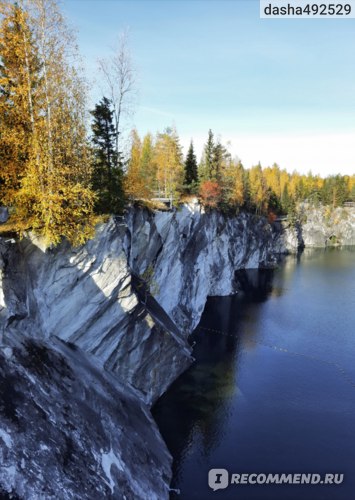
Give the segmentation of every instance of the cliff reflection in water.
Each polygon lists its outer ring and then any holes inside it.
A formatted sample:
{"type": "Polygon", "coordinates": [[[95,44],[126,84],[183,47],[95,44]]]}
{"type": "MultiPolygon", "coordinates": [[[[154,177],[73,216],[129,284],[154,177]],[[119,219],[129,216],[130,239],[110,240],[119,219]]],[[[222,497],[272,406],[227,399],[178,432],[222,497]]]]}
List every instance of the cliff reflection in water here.
{"type": "Polygon", "coordinates": [[[354,305],[355,283],[354,248],[310,250],[298,256],[289,256],[276,271],[239,271],[235,277],[239,292],[236,296],[209,298],[200,323],[193,336],[195,364],[179,378],[155,407],[154,414],[162,434],[174,458],[174,476],[172,486],[181,490],[181,495],[171,494],[175,500],[206,500],[215,498],[247,500],[349,500],[355,490],[355,452],[353,431],[355,410],[355,367],[354,305]],[[213,468],[223,468],[235,473],[252,472],[269,473],[298,472],[312,473],[339,472],[345,475],[344,483],[336,486],[250,485],[231,487],[215,493],[207,485],[208,470],[213,468]]]}
{"type": "Polygon", "coordinates": [[[281,295],[280,278],[277,289],[273,288],[274,271],[270,269],[266,270],[253,270],[236,271],[236,279],[239,291],[237,295],[225,297],[209,297],[199,325],[191,337],[191,342],[195,343],[194,350],[195,364],[180,377],[154,407],[153,412],[163,436],[174,458],[174,484],[179,476],[180,464],[188,459],[190,447],[198,442],[200,456],[207,459],[223,438],[231,412],[231,405],[235,398],[244,398],[238,386],[238,371],[240,364],[241,343],[243,343],[243,349],[254,348],[253,335],[254,329],[252,325],[257,324],[260,304],[264,302],[274,293],[281,295]],[[241,331],[241,325],[247,320],[248,327],[241,331]],[[174,430],[170,427],[174,422],[174,430]]]}

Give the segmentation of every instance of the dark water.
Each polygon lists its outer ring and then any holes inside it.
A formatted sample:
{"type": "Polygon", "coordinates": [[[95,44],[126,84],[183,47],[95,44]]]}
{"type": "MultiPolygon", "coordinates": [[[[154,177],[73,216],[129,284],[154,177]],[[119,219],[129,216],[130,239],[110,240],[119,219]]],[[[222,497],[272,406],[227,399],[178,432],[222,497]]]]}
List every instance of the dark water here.
{"type": "Polygon", "coordinates": [[[194,335],[196,363],[178,379],[154,409],[154,415],[174,459],[174,476],[172,487],[180,489],[181,495],[171,494],[174,499],[299,500],[350,500],[355,498],[355,248],[308,251],[298,257],[288,257],[277,271],[250,271],[238,275],[245,291],[233,297],[209,299],[202,320],[194,335]],[[344,473],[342,485],[236,485],[214,492],[207,486],[208,470],[212,468],[225,468],[231,473],[344,473]]]}

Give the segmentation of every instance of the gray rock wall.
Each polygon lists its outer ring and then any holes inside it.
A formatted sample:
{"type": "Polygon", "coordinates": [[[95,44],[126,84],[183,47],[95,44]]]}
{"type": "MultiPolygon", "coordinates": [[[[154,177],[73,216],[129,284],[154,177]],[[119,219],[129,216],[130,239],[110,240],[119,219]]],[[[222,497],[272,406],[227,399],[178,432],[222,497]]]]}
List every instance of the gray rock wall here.
{"type": "Polygon", "coordinates": [[[132,278],[123,245],[126,227],[112,221],[100,227],[95,238],[79,249],[72,249],[64,244],[55,249],[45,249],[36,238],[30,237],[18,242],[0,239],[0,461],[0,496],[31,499],[90,499],[105,498],[133,500],[160,499],[168,498],[171,475],[171,457],[149,412],[149,407],[192,361],[190,347],[178,328],[151,297],[147,306],[142,305],[132,284],[132,278]]]}
{"type": "Polygon", "coordinates": [[[314,247],[323,248],[328,246],[351,245],[355,245],[355,208],[338,207],[334,209],[327,207],[314,208],[304,205],[302,209],[304,213],[304,221],[302,225],[302,238],[305,246],[310,248],[314,247]]]}
{"type": "Polygon", "coordinates": [[[73,249],[64,244],[55,249],[46,249],[33,236],[17,242],[0,238],[0,384],[2,388],[2,402],[0,406],[0,494],[14,493],[25,498],[70,498],[159,499],[168,498],[171,458],[147,409],[192,361],[187,336],[198,323],[209,295],[228,295],[237,291],[240,285],[235,273],[239,269],[275,266],[281,253],[294,252],[301,246],[326,246],[330,244],[354,244],[354,213],[350,210],[307,209],[302,225],[292,225],[286,221],[268,224],[266,219],[242,213],[236,217],[228,217],[216,212],[205,213],[197,203],[191,203],[176,211],[152,213],[141,209],[130,209],[124,221],[111,220],[99,228],[96,237],[81,248],[73,249]],[[141,276],[150,276],[145,285],[154,296],[139,289],[141,276]]]}
{"type": "Polygon", "coordinates": [[[125,227],[118,227],[113,220],[99,228],[96,238],[76,250],[64,244],[57,249],[44,249],[33,237],[14,244],[8,243],[2,256],[3,268],[2,306],[0,296],[0,312],[3,316],[2,331],[8,335],[19,329],[28,335],[48,339],[54,336],[77,345],[84,351],[94,355],[104,368],[114,373],[119,379],[141,391],[142,397],[149,404],[156,400],[170,384],[191,362],[190,349],[186,339],[167,317],[159,313],[157,320],[141,303],[132,287],[131,274],[122,244],[125,227]]]}
{"type": "Polygon", "coordinates": [[[184,333],[190,333],[197,326],[205,305],[208,295],[220,296],[232,294],[239,288],[235,278],[235,271],[239,269],[275,266],[280,254],[298,250],[299,242],[295,229],[284,229],[281,224],[269,225],[266,219],[243,213],[236,217],[228,217],[217,212],[205,213],[197,203],[191,203],[174,212],[162,212],[150,213],[144,210],[132,210],[127,214],[128,234],[125,245],[129,264],[134,273],[142,275],[149,266],[154,270],[153,280],[156,288],[156,300],[184,333]]]}
{"type": "Polygon", "coordinates": [[[29,500],[95,500],[99,499],[156,500],[168,498],[171,473],[171,458],[150,413],[137,392],[120,383],[113,375],[101,369],[94,359],[75,347],[52,338],[50,342],[27,337],[19,330],[6,338],[0,349],[0,498],[18,498],[29,500]]]}

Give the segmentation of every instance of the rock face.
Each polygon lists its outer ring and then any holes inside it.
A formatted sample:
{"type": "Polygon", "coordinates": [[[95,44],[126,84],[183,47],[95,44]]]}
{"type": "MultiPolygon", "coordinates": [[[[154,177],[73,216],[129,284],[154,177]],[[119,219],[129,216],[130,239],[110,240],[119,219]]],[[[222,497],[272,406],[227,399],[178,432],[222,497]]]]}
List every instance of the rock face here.
{"type": "Polygon", "coordinates": [[[5,404],[0,409],[0,489],[0,497],[6,499],[5,492],[20,498],[73,498],[158,499],[169,498],[168,489],[171,477],[171,458],[149,413],[149,406],[192,361],[187,340],[152,297],[144,307],[132,285],[132,278],[123,247],[126,225],[112,220],[99,229],[96,238],[79,249],[72,249],[64,244],[56,249],[46,249],[33,237],[17,242],[0,240],[0,343],[2,400],[5,404]]]}
{"type": "Polygon", "coordinates": [[[302,237],[305,247],[322,247],[344,245],[355,245],[355,209],[339,207],[334,209],[327,207],[323,207],[315,209],[310,207],[305,206],[303,209],[305,214],[305,221],[302,225],[302,237]]]}
{"type": "Polygon", "coordinates": [[[0,498],[21,498],[26,500],[51,499],[55,500],[84,499],[160,499],[168,497],[171,459],[156,425],[147,409],[136,392],[119,383],[116,377],[101,369],[95,362],[74,346],[54,339],[49,342],[28,338],[19,331],[7,337],[0,350],[0,385],[1,389],[0,414],[0,498]]]}
{"type": "Polygon", "coordinates": [[[281,224],[269,225],[266,219],[243,213],[236,217],[227,217],[218,212],[204,213],[196,202],[184,206],[176,212],[157,212],[153,214],[143,211],[132,210],[127,214],[128,234],[126,241],[126,250],[129,264],[134,273],[141,275],[150,267],[154,270],[153,281],[157,288],[156,300],[179,327],[187,333],[191,332],[197,325],[201,316],[208,296],[221,296],[231,294],[238,290],[238,283],[235,278],[235,270],[242,269],[274,266],[280,254],[290,251],[296,251],[300,243],[296,230],[283,228],[281,224]]]}
{"type": "Polygon", "coordinates": [[[274,266],[282,253],[295,252],[301,246],[320,246],[354,243],[354,218],[339,211],[333,216],[310,212],[304,225],[293,226],[286,222],[267,223],[266,219],[243,213],[233,219],[216,212],[205,213],[196,202],[175,211],[154,213],[140,209],[130,209],[123,220],[113,219],[99,228],[95,238],[79,249],[73,249],[64,244],[54,249],[45,249],[33,236],[18,242],[0,239],[0,341],[2,404],[0,408],[0,485],[4,492],[26,498],[59,498],[67,498],[168,499],[171,458],[149,414],[149,407],[193,360],[187,338],[198,323],[209,295],[228,295],[237,291],[242,285],[236,271],[240,269],[274,266]]]}
{"type": "Polygon", "coordinates": [[[9,220],[9,215],[7,207],[0,206],[0,224],[3,223],[7,222],[8,218],[9,220]]]}
{"type": "Polygon", "coordinates": [[[168,386],[191,362],[190,351],[187,341],[172,322],[157,308],[157,321],[141,303],[132,287],[131,275],[122,245],[125,225],[119,226],[112,220],[100,228],[95,238],[79,249],[72,249],[65,245],[53,250],[44,250],[36,239],[26,239],[16,244],[9,244],[3,255],[3,267],[7,267],[3,275],[3,315],[2,330],[10,335],[19,329],[28,335],[48,339],[54,336],[72,343],[96,357],[103,367],[117,375],[119,379],[130,384],[140,391],[144,400],[149,404],[156,400],[168,386]]]}

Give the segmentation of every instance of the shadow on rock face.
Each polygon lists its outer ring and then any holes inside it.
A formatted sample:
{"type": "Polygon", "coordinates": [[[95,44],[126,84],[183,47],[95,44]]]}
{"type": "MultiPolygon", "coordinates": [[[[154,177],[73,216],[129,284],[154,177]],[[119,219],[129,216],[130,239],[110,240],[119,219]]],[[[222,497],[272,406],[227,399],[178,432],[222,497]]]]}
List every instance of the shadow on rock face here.
{"type": "Polygon", "coordinates": [[[27,239],[0,249],[3,258],[2,285],[5,309],[1,310],[0,327],[2,322],[5,335],[19,331],[31,337],[48,338],[55,336],[95,356],[102,366],[141,391],[143,399],[149,404],[160,396],[170,384],[191,362],[188,343],[173,323],[163,311],[142,305],[132,284],[132,279],[123,244],[124,236],[116,226],[113,220],[99,229],[97,236],[82,247],[74,249],[65,243],[54,249],[43,251],[38,242],[27,239]]]}
{"type": "Polygon", "coordinates": [[[12,498],[72,498],[90,499],[105,498],[148,498],[166,498],[170,472],[171,459],[149,412],[136,393],[119,383],[115,377],[103,371],[86,355],[79,350],[74,350],[58,339],[52,339],[48,342],[25,338],[18,333],[9,338],[0,350],[0,386],[1,394],[0,417],[0,488],[12,498]]]}
{"type": "Polygon", "coordinates": [[[0,488],[21,498],[71,498],[90,499],[107,498],[162,499],[168,497],[171,458],[146,405],[155,400],[191,361],[188,344],[177,329],[165,324],[165,318],[155,317],[160,312],[150,311],[140,301],[132,286],[130,273],[123,247],[123,238],[112,221],[100,228],[98,236],[79,249],[72,249],[64,244],[55,249],[44,251],[30,239],[5,245],[1,241],[0,256],[0,325],[3,335],[0,351],[0,488]]]}

